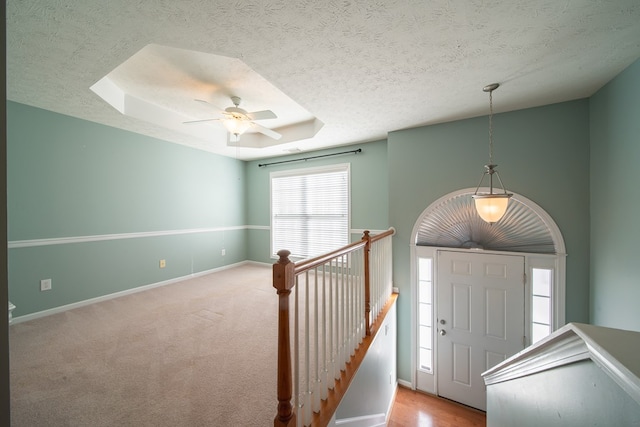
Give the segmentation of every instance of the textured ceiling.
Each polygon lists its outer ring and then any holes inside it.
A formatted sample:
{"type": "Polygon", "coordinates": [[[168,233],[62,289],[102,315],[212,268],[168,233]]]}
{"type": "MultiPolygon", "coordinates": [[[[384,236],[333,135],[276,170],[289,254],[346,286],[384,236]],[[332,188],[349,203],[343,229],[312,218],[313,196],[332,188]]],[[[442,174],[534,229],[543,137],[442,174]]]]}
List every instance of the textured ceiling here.
{"type": "MultiPolygon", "coordinates": [[[[385,138],[389,131],[487,114],[488,100],[481,87],[494,81],[502,84],[494,94],[494,110],[500,112],[588,97],[640,56],[640,2],[636,0],[504,0],[432,1],[384,0],[216,1],[204,0],[158,1],[104,0],[7,0],[7,96],[10,100],[241,159],[266,158],[297,148],[303,151],[385,138]],[[237,58],[325,124],[314,138],[261,149],[233,148],[121,114],[89,89],[95,83],[150,43],[165,46],[237,58]]],[[[205,68],[189,77],[204,88],[215,83],[205,68]]],[[[250,102],[251,87],[237,87],[237,95],[250,102]]],[[[160,74],[173,71],[169,66],[148,71],[160,74]]]]}

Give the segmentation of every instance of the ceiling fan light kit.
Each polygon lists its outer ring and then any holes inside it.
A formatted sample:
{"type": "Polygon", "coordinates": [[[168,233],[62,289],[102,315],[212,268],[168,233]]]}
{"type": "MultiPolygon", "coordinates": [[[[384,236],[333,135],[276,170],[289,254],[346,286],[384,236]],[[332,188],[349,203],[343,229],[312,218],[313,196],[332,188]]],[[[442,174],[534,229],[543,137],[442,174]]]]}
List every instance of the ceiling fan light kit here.
{"type": "Polygon", "coordinates": [[[482,175],[473,197],[475,204],[476,210],[481,218],[486,222],[491,224],[500,220],[504,215],[507,209],[509,198],[513,195],[507,192],[496,169],[497,165],[493,163],[493,135],[492,118],[493,114],[492,99],[492,92],[500,86],[497,82],[484,87],[482,90],[489,93],[490,108],[489,123],[489,164],[485,165],[485,170],[482,175]],[[490,189],[489,193],[477,193],[484,179],[488,174],[490,185],[490,189]],[[502,188],[502,193],[494,193],[493,184],[493,180],[494,174],[502,188]]]}
{"type": "MultiPolygon", "coordinates": [[[[188,121],[183,123],[187,124],[204,122],[209,121],[220,121],[228,132],[234,137],[233,141],[238,141],[240,136],[250,128],[252,128],[265,135],[276,140],[280,139],[282,135],[275,131],[262,126],[254,122],[258,120],[273,119],[278,118],[276,114],[269,110],[265,110],[254,112],[249,112],[239,107],[242,98],[232,95],[231,100],[235,106],[227,107],[224,111],[220,111],[224,118],[216,119],[218,118],[188,121]]],[[[197,101],[209,104],[206,100],[195,100],[197,101]]]]}
{"type": "Polygon", "coordinates": [[[229,133],[237,137],[237,138],[245,132],[251,126],[251,122],[239,117],[232,116],[222,119],[222,123],[229,133]]]}

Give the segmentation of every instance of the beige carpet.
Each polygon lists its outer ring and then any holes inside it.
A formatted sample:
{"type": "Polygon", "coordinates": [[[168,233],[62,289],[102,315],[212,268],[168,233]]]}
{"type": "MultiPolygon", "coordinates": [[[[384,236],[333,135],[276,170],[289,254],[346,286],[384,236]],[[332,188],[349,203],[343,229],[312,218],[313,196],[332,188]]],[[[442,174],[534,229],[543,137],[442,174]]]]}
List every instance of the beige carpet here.
{"type": "Polygon", "coordinates": [[[64,426],[271,426],[276,412],[277,296],[271,282],[271,268],[262,266],[246,265],[205,276],[10,326],[12,426],[17,427],[64,426]]]}

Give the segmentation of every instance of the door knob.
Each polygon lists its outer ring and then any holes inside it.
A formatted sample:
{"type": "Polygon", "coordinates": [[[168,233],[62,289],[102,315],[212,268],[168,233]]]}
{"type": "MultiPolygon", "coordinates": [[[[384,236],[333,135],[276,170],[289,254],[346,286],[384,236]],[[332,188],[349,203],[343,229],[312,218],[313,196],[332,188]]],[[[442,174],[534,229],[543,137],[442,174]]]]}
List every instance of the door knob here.
{"type": "Polygon", "coordinates": [[[446,335],[446,331],[442,329],[439,331],[439,332],[441,336],[445,336],[446,335]]]}

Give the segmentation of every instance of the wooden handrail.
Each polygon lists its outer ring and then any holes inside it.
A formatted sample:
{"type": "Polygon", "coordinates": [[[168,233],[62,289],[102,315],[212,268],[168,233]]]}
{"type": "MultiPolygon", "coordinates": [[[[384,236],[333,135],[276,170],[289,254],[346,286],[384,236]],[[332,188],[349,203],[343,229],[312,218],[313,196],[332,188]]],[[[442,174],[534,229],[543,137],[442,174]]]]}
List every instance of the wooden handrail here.
{"type": "Polygon", "coordinates": [[[295,275],[312,269],[325,263],[330,260],[358,249],[363,246],[368,242],[372,243],[374,242],[395,234],[395,228],[392,227],[384,232],[376,235],[370,236],[370,230],[365,230],[362,239],[359,241],[354,242],[334,251],[313,258],[302,260],[295,264],[295,275]]]}
{"type": "MultiPolygon", "coordinates": [[[[371,236],[371,243],[382,239],[389,236],[394,236],[395,232],[396,231],[394,227],[390,227],[388,230],[382,233],[375,235],[371,236]]],[[[369,231],[365,231],[366,234],[369,231]]]]}
{"type": "Polygon", "coordinates": [[[332,252],[327,253],[314,258],[307,259],[296,263],[295,268],[295,274],[299,274],[303,272],[308,271],[314,268],[324,264],[329,261],[338,257],[346,254],[356,250],[364,246],[366,242],[364,240],[360,240],[352,243],[332,252]]]}

